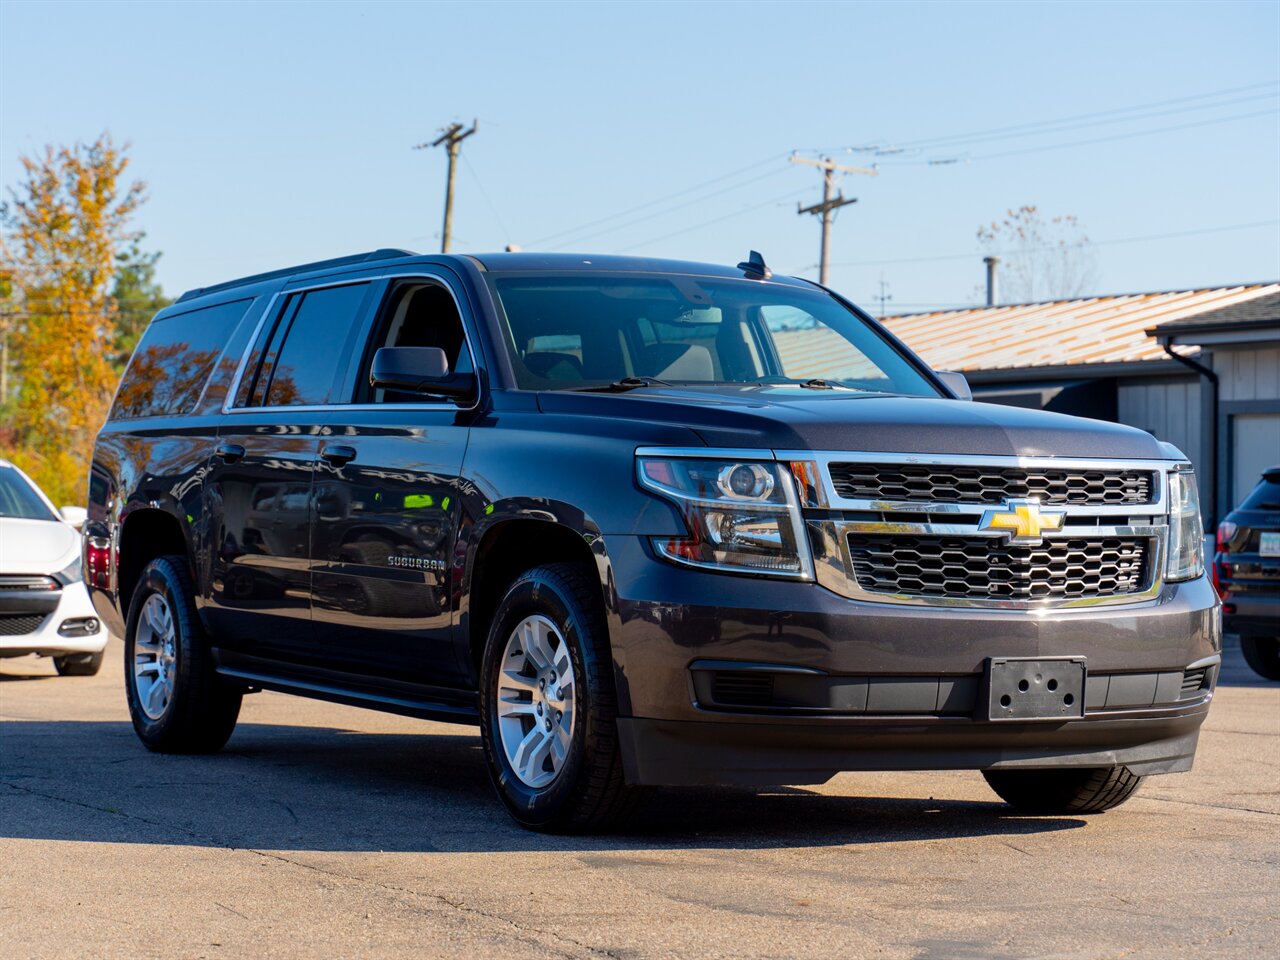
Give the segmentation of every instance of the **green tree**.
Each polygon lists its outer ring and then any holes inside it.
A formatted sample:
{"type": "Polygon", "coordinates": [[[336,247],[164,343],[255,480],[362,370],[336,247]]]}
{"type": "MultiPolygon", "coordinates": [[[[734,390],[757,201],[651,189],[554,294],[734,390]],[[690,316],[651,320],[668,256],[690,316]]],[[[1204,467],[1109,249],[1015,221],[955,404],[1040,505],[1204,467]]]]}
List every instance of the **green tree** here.
{"type": "Polygon", "coordinates": [[[123,369],[151,318],[160,310],[173,301],[166,296],[155,278],[156,264],[162,255],[158,252],[146,252],[140,245],[146,234],[140,233],[127,249],[119,254],[111,298],[115,306],[115,338],[113,346],[113,362],[119,374],[123,369]]]}

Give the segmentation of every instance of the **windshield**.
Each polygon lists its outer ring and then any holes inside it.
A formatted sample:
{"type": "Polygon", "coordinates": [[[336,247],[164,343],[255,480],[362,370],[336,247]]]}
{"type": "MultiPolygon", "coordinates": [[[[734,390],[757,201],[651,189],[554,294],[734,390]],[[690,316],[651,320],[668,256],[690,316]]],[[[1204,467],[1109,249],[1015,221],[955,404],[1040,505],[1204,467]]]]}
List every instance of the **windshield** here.
{"type": "Polygon", "coordinates": [[[518,275],[496,276],[493,286],[503,311],[518,387],[535,390],[587,389],[631,378],[653,378],[667,383],[804,384],[863,391],[936,397],[939,393],[922,374],[859,317],[821,291],[753,281],[679,276],[640,279],[634,275],[518,275]]]}
{"type": "Polygon", "coordinates": [[[52,521],[57,519],[44,501],[17,470],[9,466],[0,465],[0,519],[9,518],[52,521]]]}

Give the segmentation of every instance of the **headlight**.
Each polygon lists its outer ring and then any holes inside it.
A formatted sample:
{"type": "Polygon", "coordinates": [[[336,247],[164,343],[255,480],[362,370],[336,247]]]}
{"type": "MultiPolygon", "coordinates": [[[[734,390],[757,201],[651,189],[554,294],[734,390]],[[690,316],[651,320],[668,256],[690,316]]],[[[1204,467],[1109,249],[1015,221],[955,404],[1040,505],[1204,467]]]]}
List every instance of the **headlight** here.
{"type": "Polygon", "coordinates": [[[1194,473],[1189,469],[1168,473],[1168,482],[1170,509],[1169,524],[1169,545],[1165,576],[1168,581],[1180,581],[1198,578],[1203,572],[1203,531],[1200,517],[1198,488],[1194,473]]]}
{"type": "Polygon", "coordinates": [[[56,575],[57,579],[65,585],[80,582],[83,578],[82,559],[78,557],[56,575]]]}
{"type": "Polygon", "coordinates": [[[661,555],[677,563],[719,570],[807,579],[813,579],[812,562],[793,482],[784,464],[770,461],[740,461],[644,456],[637,459],[640,485],[678,504],[688,527],[689,537],[655,537],[652,544],[661,555]]]}

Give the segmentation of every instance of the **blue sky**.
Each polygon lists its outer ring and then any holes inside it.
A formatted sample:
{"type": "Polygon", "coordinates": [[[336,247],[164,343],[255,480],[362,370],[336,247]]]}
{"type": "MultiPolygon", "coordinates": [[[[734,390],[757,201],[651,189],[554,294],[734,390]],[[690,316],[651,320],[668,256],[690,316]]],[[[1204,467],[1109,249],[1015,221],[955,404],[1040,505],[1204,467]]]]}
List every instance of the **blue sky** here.
{"type": "Polygon", "coordinates": [[[410,150],[452,120],[480,119],[480,131],[465,143],[455,218],[456,249],[551,248],[647,254],[735,263],[756,247],[776,270],[816,277],[818,223],[794,212],[821,194],[818,173],[786,163],[790,151],[928,142],[904,153],[832,153],[849,164],[878,163],[879,177],[847,177],[843,189],[860,202],[841,212],[835,226],[832,285],[873,308],[882,273],[898,310],[968,301],[983,278],[976,227],[1023,203],[1078,217],[1098,247],[1097,292],[1179,288],[1280,278],[1280,3],[558,3],[27,3],[0,1],[0,184],[16,182],[18,154],[108,130],[132,144],[133,174],[149,184],[150,199],[138,217],[151,248],[163,251],[159,277],[171,293],[247,273],[382,246],[438,250],[445,165],[442,150],[410,150]],[[945,142],[941,138],[1082,116],[1052,133],[945,142]],[[1114,242],[1175,233],[1192,235],[1135,242],[1114,242]],[[1130,114],[1105,112],[1161,103],[1130,114]]]}

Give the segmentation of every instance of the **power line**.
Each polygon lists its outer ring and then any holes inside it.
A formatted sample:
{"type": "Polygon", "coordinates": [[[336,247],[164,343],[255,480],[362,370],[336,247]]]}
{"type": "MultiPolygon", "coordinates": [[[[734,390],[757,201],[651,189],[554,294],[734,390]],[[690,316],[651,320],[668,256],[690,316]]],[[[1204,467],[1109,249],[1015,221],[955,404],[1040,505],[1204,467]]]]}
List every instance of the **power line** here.
{"type": "MultiPolygon", "coordinates": [[[[1268,220],[1183,231],[1130,237],[1099,241],[1088,241],[1087,246],[1094,247],[1170,239],[1278,225],[1280,218],[1268,220]]],[[[967,260],[984,255],[985,251],[973,251],[966,253],[904,258],[840,262],[831,265],[842,267],[871,266],[967,260]]],[[[1030,247],[1019,250],[996,251],[989,255],[1012,256],[1021,253],[1060,249],[1060,245],[1045,245],[1038,247],[1030,247]]]]}
{"type": "Polygon", "coordinates": [[[733,218],[740,216],[758,209],[785,201],[807,192],[809,188],[804,188],[744,208],[734,212],[709,220],[657,237],[653,238],[615,252],[622,254],[655,243],[733,218]]]}
{"type": "Polygon", "coordinates": [[[562,250],[569,246],[577,244],[679,211],[741,188],[775,176],[786,171],[787,168],[783,167],[711,193],[671,206],[659,210],[642,217],[605,228],[599,231],[585,235],[580,235],[569,241],[555,245],[551,250],[562,250]]]}
{"type": "Polygon", "coordinates": [[[535,246],[589,229],[599,224],[608,222],[689,194],[759,168],[784,158],[787,154],[775,154],[765,159],[730,172],[712,178],[675,192],[577,226],[551,234],[530,242],[526,246],[535,246]]]}
{"type": "Polygon", "coordinates": [[[493,202],[473,166],[466,155],[460,155],[463,161],[487,205],[490,209],[508,241],[510,241],[511,235],[496,206],[493,202]]]}
{"type": "MultiPolygon", "coordinates": [[[[998,134],[1020,135],[1021,131],[1096,118],[1130,114],[1162,107],[1248,92],[1266,88],[1280,87],[1280,82],[1275,80],[1198,94],[1149,102],[1130,106],[1070,115],[1046,120],[1034,121],[964,133],[892,142],[895,150],[938,147],[956,141],[998,134]]],[[[806,152],[830,152],[841,149],[855,151],[874,147],[845,147],[835,148],[814,148],[806,152]]]]}

